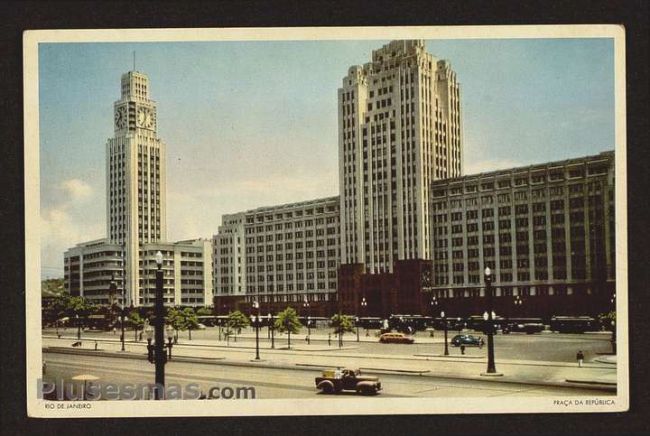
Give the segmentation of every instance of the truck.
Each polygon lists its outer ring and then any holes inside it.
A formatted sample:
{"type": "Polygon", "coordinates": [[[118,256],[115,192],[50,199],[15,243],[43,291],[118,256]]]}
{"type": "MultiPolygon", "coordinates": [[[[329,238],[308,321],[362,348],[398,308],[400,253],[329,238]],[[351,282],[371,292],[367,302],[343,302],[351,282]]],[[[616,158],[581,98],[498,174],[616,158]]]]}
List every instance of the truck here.
{"type": "Polygon", "coordinates": [[[382,388],[378,377],[372,376],[362,376],[359,369],[346,369],[338,370],[323,370],[321,376],[315,377],[315,385],[323,394],[337,394],[343,391],[353,391],[359,394],[366,395],[377,395],[382,388]]]}

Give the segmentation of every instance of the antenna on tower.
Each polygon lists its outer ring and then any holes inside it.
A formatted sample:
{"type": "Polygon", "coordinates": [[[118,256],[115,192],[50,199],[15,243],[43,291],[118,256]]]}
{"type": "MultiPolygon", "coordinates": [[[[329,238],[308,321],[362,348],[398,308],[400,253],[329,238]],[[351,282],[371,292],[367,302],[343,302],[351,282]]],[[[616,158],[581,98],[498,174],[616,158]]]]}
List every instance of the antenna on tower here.
{"type": "Polygon", "coordinates": [[[133,71],[137,70],[136,69],[136,53],[137,52],[133,51],[133,71]]]}

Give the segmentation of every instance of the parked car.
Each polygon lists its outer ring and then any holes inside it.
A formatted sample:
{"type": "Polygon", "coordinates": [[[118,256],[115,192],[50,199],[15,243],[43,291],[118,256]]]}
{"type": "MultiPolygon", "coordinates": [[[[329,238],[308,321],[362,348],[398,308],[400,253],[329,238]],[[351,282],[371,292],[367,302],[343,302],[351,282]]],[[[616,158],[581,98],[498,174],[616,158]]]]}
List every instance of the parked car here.
{"type": "Polygon", "coordinates": [[[316,387],[323,393],[330,394],[339,393],[344,390],[350,391],[354,391],[360,394],[367,395],[376,395],[382,388],[379,379],[375,376],[361,376],[360,370],[346,369],[328,370],[323,371],[321,376],[315,378],[316,387]]]}
{"type": "Polygon", "coordinates": [[[454,336],[451,340],[451,345],[458,347],[462,345],[469,346],[477,346],[482,347],[484,343],[483,338],[467,334],[458,335],[454,336]]]}
{"type": "Polygon", "coordinates": [[[412,344],[414,343],[414,339],[405,335],[402,333],[385,333],[380,336],[379,341],[381,343],[399,343],[412,344]]]}

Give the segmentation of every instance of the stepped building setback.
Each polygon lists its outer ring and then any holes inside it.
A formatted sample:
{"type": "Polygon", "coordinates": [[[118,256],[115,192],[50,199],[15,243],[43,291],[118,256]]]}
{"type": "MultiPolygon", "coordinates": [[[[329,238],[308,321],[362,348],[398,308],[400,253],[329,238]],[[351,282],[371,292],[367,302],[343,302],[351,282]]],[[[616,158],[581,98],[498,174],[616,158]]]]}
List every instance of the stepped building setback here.
{"type": "Polygon", "coordinates": [[[167,243],[165,143],[157,136],[157,110],[146,75],[132,70],[121,77],[121,97],[114,105],[114,136],[107,141],[107,238],[80,244],[65,252],[65,286],[68,291],[100,304],[114,301],[128,306],[151,305],[155,293],[155,252],[163,252],[165,305],[210,306],[221,316],[236,308],[249,313],[257,300],[262,314],[275,313],[290,305],[302,315],[329,316],[339,311],[347,314],[386,317],[395,314],[437,315],[433,311],[445,310],[450,316],[481,315],[485,309],[483,273],[486,266],[494,270],[495,309],[498,315],[549,318],[554,315],[593,315],[608,311],[615,288],[615,198],[614,151],[591,156],[464,176],[461,88],[451,64],[426,52],[424,40],[393,41],[372,52],[371,62],[349,68],[338,90],[338,146],[340,195],[226,214],[212,238],[167,243]],[[112,276],[118,285],[118,296],[107,293],[112,276]]]}
{"type": "Polygon", "coordinates": [[[210,241],[198,239],[173,243],[166,242],[166,162],[165,143],[157,136],[157,106],[150,96],[149,78],[143,73],[131,71],[121,75],[121,98],[114,103],[114,135],[106,143],[107,238],[77,245],[64,253],[64,280],[66,288],[72,295],[80,295],[92,303],[103,304],[114,302],[128,306],[152,305],[155,292],[155,253],[160,250],[164,257],[164,302],[169,305],[205,306],[212,303],[212,253],[210,241]],[[118,295],[108,295],[111,279],[116,281],[118,295]]]}

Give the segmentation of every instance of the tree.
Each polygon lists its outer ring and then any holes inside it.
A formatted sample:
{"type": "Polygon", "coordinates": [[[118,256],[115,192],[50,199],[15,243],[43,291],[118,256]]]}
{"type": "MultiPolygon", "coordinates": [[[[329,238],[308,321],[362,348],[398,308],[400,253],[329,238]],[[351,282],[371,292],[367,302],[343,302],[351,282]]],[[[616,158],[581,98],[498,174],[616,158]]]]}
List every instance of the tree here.
{"type": "Polygon", "coordinates": [[[334,333],[339,335],[339,346],[343,345],[342,344],[342,337],[344,333],[353,331],[353,324],[352,317],[346,315],[336,314],[331,318],[331,325],[334,329],[334,333]]]}
{"type": "Polygon", "coordinates": [[[167,315],[166,319],[168,324],[172,326],[172,327],[176,333],[176,338],[175,343],[178,339],[178,333],[180,330],[184,330],[185,327],[184,318],[181,310],[176,307],[170,307],[167,311],[167,315]]]}
{"type": "Polygon", "coordinates": [[[67,292],[63,294],[59,295],[48,301],[48,302],[44,309],[43,316],[43,322],[47,324],[57,323],[58,328],[58,320],[68,315],[68,310],[70,305],[69,301],[71,297],[67,292]]]}
{"type": "Polygon", "coordinates": [[[145,322],[144,318],[141,317],[139,312],[136,310],[134,310],[129,313],[128,318],[132,325],[134,330],[135,339],[136,343],[138,339],[137,334],[138,336],[138,330],[142,328],[144,326],[145,322]]]}
{"type": "Polygon", "coordinates": [[[302,326],[299,320],[297,312],[292,307],[288,307],[283,311],[278,313],[277,318],[274,324],[275,329],[282,333],[283,332],[287,332],[288,336],[288,348],[290,349],[291,344],[290,340],[291,336],[291,333],[297,334],[300,330],[302,326]]]}
{"type": "Polygon", "coordinates": [[[182,320],[181,323],[182,327],[181,330],[188,330],[189,338],[191,341],[191,331],[198,328],[198,319],[196,314],[193,308],[188,307],[181,311],[180,314],[182,320]]]}
{"type": "Polygon", "coordinates": [[[240,333],[242,329],[250,325],[250,321],[248,317],[240,311],[236,310],[228,314],[227,324],[228,330],[225,334],[230,335],[233,331],[235,334],[235,341],[236,339],[236,334],[240,333]]]}
{"type": "Polygon", "coordinates": [[[202,307],[197,309],[196,314],[198,316],[212,316],[213,314],[213,309],[210,307],[202,307]]]}

